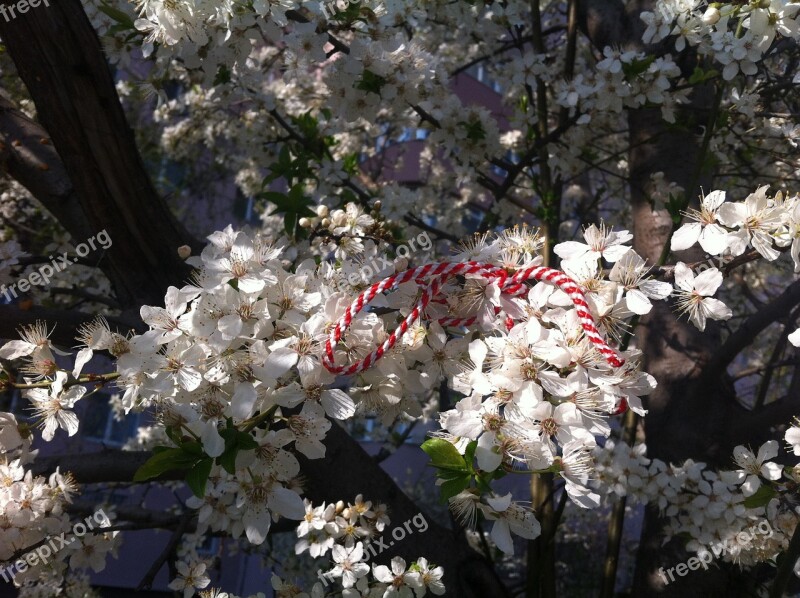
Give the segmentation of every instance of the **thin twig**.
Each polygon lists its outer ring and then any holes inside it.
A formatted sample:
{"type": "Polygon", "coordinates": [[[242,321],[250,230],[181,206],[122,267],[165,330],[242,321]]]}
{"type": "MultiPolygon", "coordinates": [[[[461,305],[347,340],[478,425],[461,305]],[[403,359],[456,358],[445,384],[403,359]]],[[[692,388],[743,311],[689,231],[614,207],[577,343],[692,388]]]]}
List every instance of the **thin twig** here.
{"type": "Polygon", "coordinates": [[[188,511],[184,513],[178,526],[173,533],[169,541],[162,552],[150,568],[138,586],[136,591],[142,591],[151,589],[156,576],[164,564],[176,550],[179,543],[182,537],[187,530],[195,514],[188,511]]]}

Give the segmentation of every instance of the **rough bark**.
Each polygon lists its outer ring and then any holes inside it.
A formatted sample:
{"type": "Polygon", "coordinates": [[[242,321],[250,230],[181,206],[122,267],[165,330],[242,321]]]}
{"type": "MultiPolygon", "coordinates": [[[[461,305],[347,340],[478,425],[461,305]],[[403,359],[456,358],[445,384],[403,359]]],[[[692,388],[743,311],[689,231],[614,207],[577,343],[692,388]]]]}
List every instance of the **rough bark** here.
{"type": "Polygon", "coordinates": [[[46,9],[30,10],[8,22],[0,18],[0,35],[35,103],[40,123],[50,136],[42,135],[35,125],[8,111],[6,104],[3,125],[11,125],[4,133],[20,135],[12,165],[17,179],[29,188],[48,210],[57,215],[78,244],[105,228],[112,240],[103,269],[112,282],[119,301],[128,307],[160,301],[167,286],[181,282],[187,274],[187,268],[175,253],[178,246],[193,242],[152,186],[136,147],[133,133],[126,120],[99,40],[78,0],[59,0],[46,9]],[[45,151],[48,138],[57,152],[45,151]],[[43,178],[41,172],[53,172],[43,178]]]}
{"type": "MultiPolygon", "coordinates": [[[[649,457],[678,463],[690,457],[705,461],[711,451],[713,431],[720,429],[728,398],[715,385],[705,388],[703,402],[689,401],[699,370],[698,365],[709,361],[719,338],[712,323],[703,334],[685,320],[678,320],[669,305],[658,302],[637,331],[637,346],[644,351],[643,368],[658,380],[658,388],[644,400],[648,413],[643,422],[649,457]]],[[[629,153],[634,223],[634,248],[651,263],[658,260],[671,231],[671,218],[665,210],[653,212],[646,193],[651,172],[664,171],[667,179],[689,188],[696,162],[699,143],[691,131],[677,134],[665,131],[658,111],[643,110],[631,112],[629,120],[633,150],[629,153]]],[[[661,546],[663,521],[655,510],[648,508],[642,534],[634,586],[634,595],[687,596],[713,596],[729,582],[720,570],[693,571],[690,579],[680,577],[665,587],[657,572],[660,567],[669,568],[689,558],[680,541],[661,546]]],[[[691,197],[694,190],[687,188],[691,197]]]]}
{"type": "Polygon", "coordinates": [[[85,217],[75,190],[47,131],[39,124],[20,111],[12,101],[0,94],[0,139],[5,153],[3,165],[6,173],[23,185],[76,239],[85,239],[96,233],[91,228],[85,217]]]}
{"type": "MultiPolygon", "coordinates": [[[[668,305],[659,302],[641,324],[636,334],[636,345],[643,350],[643,368],[656,378],[659,387],[644,401],[649,413],[642,423],[650,457],[679,462],[690,457],[712,463],[729,462],[730,432],[741,419],[750,415],[736,405],[723,368],[716,376],[700,376],[703,366],[712,361],[719,339],[718,329],[712,322],[703,334],[684,319],[678,321],[668,305]]],[[[712,103],[712,89],[700,87],[694,91],[691,103],[678,118],[687,125],[683,130],[665,126],[658,108],[629,111],[630,149],[629,155],[631,200],[634,223],[634,248],[652,264],[658,260],[672,230],[671,218],[665,210],[653,211],[647,194],[652,173],[664,172],[666,179],[683,186],[689,198],[697,198],[701,187],[708,188],[709,174],[699,167],[702,134],[712,103]]],[[[658,574],[659,567],[671,567],[689,558],[680,540],[661,546],[663,522],[655,511],[648,509],[638,557],[633,596],[712,596],[732,595],[742,587],[736,575],[726,570],[693,571],[691,579],[681,578],[665,587],[658,574]]],[[[644,10],[655,10],[654,0],[637,0],[626,3],[585,0],[581,2],[582,28],[596,46],[612,45],[641,49],[642,24],[638,15],[644,10]]],[[[691,73],[694,57],[688,52],[677,58],[684,72],[691,73]]],[[[686,252],[677,258],[692,262],[696,254],[686,252]]],[[[648,51],[657,52],[662,48],[652,48],[648,51]]]]}
{"type": "MultiPolygon", "coordinates": [[[[149,181],[123,113],[99,43],[78,0],[60,0],[45,11],[30,11],[9,25],[0,20],[0,33],[35,102],[42,128],[5,103],[0,124],[9,143],[15,143],[8,169],[59,219],[79,242],[105,228],[113,241],[106,270],[122,303],[133,306],[150,302],[161,303],[166,286],[178,282],[185,273],[174,248],[191,241],[171,215],[149,181]]],[[[419,508],[403,494],[387,474],[342,430],[335,425],[328,438],[328,459],[306,464],[309,497],[315,500],[351,499],[360,491],[391,506],[394,523],[404,523],[419,512],[419,508]]],[[[429,531],[410,536],[376,559],[385,562],[395,553],[410,558],[425,555],[445,566],[448,596],[502,596],[506,595],[492,568],[459,537],[429,519],[429,531]]],[[[146,459],[147,453],[102,452],[88,460],[82,455],[53,456],[37,460],[33,469],[38,473],[51,472],[58,466],[73,473],[79,482],[127,481],[146,459]]],[[[40,311],[15,313],[18,323],[50,315],[40,311]]]]}

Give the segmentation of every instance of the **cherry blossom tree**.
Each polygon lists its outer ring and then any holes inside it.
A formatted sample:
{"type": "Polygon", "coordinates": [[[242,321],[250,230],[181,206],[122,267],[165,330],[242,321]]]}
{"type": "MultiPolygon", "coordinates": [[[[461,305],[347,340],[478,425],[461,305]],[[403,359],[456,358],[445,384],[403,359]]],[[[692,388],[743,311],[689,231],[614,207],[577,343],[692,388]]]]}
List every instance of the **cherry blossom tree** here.
{"type": "Polygon", "coordinates": [[[565,519],[586,512],[607,527],[603,567],[593,587],[614,596],[627,505],[646,505],[632,593],[701,596],[735,586],[753,594],[784,595],[800,557],[795,501],[800,440],[797,411],[800,284],[800,197],[795,193],[800,5],[780,0],[708,3],[702,0],[428,1],[333,2],[170,0],[61,1],[1,23],[3,86],[0,131],[4,161],[2,279],[7,284],[30,281],[30,294],[0,306],[2,386],[29,399],[34,425],[0,412],[0,560],[13,564],[94,507],[73,497],[81,485],[165,485],[192,490],[175,515],[125,508],[49,563],[31,564],[14,577],[23,595],[89,593],[87,570],[101,571],[129,529],[172,529],[172,539],[140,585],[147,588],[166,562],[176,593],[221,596],[196,548],[210,535],[223,535],[268,558],[267,539],[288,531],[296,536],[295,553],[325,564],[302,588],[292,569],[275,562],[272,588],[278,596],[557,596],[570,586],[556,571],[557,545],[565,519]],[[453,519],[381,553],[381,562],[364,563],[391,522],[410,521],[421,510],[345,430],[368,415],[387,429],[432,423],[424,449],[437,475],[433,493],[448,507],[453,519]],[[31,444],[80,431],[75,405],[105,387],[115,389],[115,410],[155,414],[126,449],[93,455],[38,455],[31,444]],[[191,199],[211,196],[225,180],[263,213],[259,226],[208,231],[191,222],[191,199]],[[48,285],[36,285],[53,253],[68,255],[102,229],[114,240],[98,260],[77,259],[48,285]],[[176,196],[169,197],[154,175],[168,163],[187,173],[176,196]],[[478,71],[491,86],[491,102],[466,96],[458,82],[478,71]],[[509,492],[508,478],[530,479],[526,493],[509,492]],[[399,164],[416,172],[413,185],[398,181],[399,164]]]}

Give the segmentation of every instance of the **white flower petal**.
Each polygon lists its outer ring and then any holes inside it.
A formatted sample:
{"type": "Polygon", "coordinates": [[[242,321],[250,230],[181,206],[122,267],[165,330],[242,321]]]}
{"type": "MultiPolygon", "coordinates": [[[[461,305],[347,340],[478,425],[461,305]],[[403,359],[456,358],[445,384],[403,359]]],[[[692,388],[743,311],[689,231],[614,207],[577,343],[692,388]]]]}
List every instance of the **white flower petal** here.
{"type": "Polygon", "coordinates": [[[90,361],[93,355],[93,350],[89,348],[85,348],[80,350],[76,356],[75,361],[74,368],[72,373],[74,378],[78,378],[82,370],[86,363],[90,361]]]}
{"type": "Polygon", "coordinates": [[[722,273],[717,268],[709,268],[698,275],[694,281],[694,289],[701,295],[708,297],[713,296],[721,284],[723,279],[722,273]]]}
{"type": "Polygon", "coordinates": [[[277,378],[284,374],[298,362],[298,353],[287,347],[278,347],[269,354],[266,359],[264,365],[264,370],[270,377],[277,378]]]}
{"type": "Polygon", "coordinates": [[[712,224],[706,226],[700,236],[699,241],[703,250],[712,255],[720,255],[728,248],[729,240],[728,231],[717,224],[712,224]]]}
{"type": "Polygon", "coordinates": [[[508,523],[504,520],[500,519],[495,522],[492,528],[491,537],[499,549],[507,555],[513,555],[514,551],[513,542],[511,537],[508,523]]]}
{"type": "Polygon", "coordinates": [[[270,492],[269,499],[269,504],[270,508],[281,515],[290,519],[299,520],[303,519],[305,514],[305,507],[303,501],[297,493],[284,487],[276,487],[270,492]]]}
{"type": "Polygon", "coordinates": [[[203,427],[201,435],[201,440],[204,452],[210,457],[218,457],[224,452],[225,446],[225,441],[220,435],[215,422],[213,421],[208,421],[203,427]]]}
{"type": "Polygon", "coordinates": [[[652,304],[645,294],[641,291],[637,289],[634,289],[627,292],[625,299],[627,308],[632,312],[639,315],[644,315],[650,312],[652,308],[652,304]]]}
{"type": "Polygon", "coordinates": [[[674,272],[675,284],[684,291],[691,292],[694,288],[694,275],[691,270],[682,262],[678,262],[675,267],[674,272]]]}
{"type": "Polygon", "coordinates": [[[796,347],[800,347],[800,328],[798,328],[798,329],[791,333],[787,338],[788,338],[790,343],[791,343],[796,347]]]}
{"type": "Polygon", "coordinates": [[[726,320],[733,316],[732,310],[725,304],[721,301],[713,298],[707,298],[703,300],[702,304],[707,316],[708,316],[716,320],[726,320]]]}
{"type": "Polygon", "coordinates": [[[698,222],[693,222],[682,225],[673,235],[671,239],[671,251],[679,251],[687,249],[695,244],[700,237],[702,230],[702,225],[698,222]]]}
{"type": "Polygon", "coordinates": [[[257,397],[257,391],[252,383],[240,383],[237,386],[231,399],[231,412],[234,418],[241,420],[247,419],[252,415],[257,397]]]}
{"type": "Polygon", "coordinates": [[[0,358],[8,360],[12,360],[24,356],[30,355],[35,350],[35,345],[21,340],[12,340],[5,344],[0,350],[0,358]]]}
{"type": "Polygon", "coordinates": [[[771,440],[766,442],[760,447],[758,452],[757,457],[758,462],[763,463],[770,460],[775,458],[778,454],[779,448],[778,442],[774,440],[771,440]]]}
{"type": "Polygon", "coordinates": [[[320,401],[325,410],[326,414],[333,419],[344,420],[352,417],[355,413],[356,408],[355,404],[349,395],[339,389],[330,389],[323,392],[320,401]]]}
{"type": "Polygon", "coordinates": [[[586,244],[573,241],[567,241],[555,245],[553,249],[554,253],[564,260],[579,258],[583,256],[590,248],[586,244]]]}
{"type": "Polygon", "coordinates": [[[484,471],[494,471],[499,467],[502,462],[503,457],[501,452],[495,448],[497,447],[495,440],[496,437],[494,433],[486,432],[479,439],[475,454],[479,468],[484,471]]]}
{"type": "Polygon", "coordinates": [[[703,198],[702,203],[709,211],[716,211],[722,204],[725,200],[726,196],[726,192],[722,190],[714,190],[703,198]]]}

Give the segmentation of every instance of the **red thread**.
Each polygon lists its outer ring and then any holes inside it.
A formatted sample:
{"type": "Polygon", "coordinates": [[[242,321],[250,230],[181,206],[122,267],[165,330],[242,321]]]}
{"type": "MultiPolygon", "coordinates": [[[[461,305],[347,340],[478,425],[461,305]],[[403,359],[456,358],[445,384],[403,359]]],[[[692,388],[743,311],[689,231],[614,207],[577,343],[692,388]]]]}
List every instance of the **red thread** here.
{"type": "MultiPolygon", "coordinates": [[[[421,316],[431,301],[442,302],[442,298],[437,297],[440,289],[448,279],[456,275],[477,274],[484,279],[498,284],[502,293],[513,297],[524,294],[528,288],[523,282],[531,279],[549,282],[560,288],[571,298],[586,335],[610,364],[615,367],[620,367],[625,363],[618,355],[602,338],[590,313],[583,293],[573,280],[560,271],[544,267],[534,266],[516,271],[511,277],[505,269],[493,265],[476,262],[450,263],[441,262],[401,272],[388,277],[372,285],[355,299],[332,329],[325,345],[325,352],[322,359],[323,365],[332,373],[350,375],[368,369],[402,338],[416,319],[421,316]],[[335,362],[334,349],[357,314],[368,305],[376,295],[396,288],[401,284],[412,280],[422,288],[427,278],[428,283],[410,313],[384,342],[363,359],[347,366],[337,366],[335,362]]],[[[463,318],[444,317],[437,321],[443,326],[469,326],[475,323],[477,317],[463,318]]],[[[505,323],[510,328],[514,321],[508,316],[505,323]]]]}

